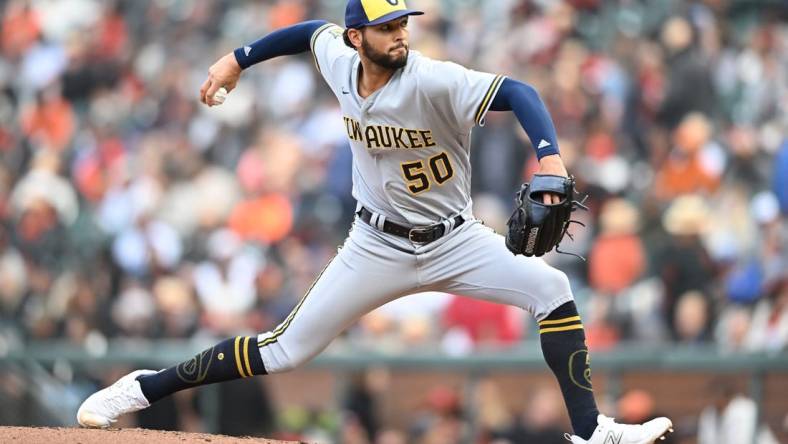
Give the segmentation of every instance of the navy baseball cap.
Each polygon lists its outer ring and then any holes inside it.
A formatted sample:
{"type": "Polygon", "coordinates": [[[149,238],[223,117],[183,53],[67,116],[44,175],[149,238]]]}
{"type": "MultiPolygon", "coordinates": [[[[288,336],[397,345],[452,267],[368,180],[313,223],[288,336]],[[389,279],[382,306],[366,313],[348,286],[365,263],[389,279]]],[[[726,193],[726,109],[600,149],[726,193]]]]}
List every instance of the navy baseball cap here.
{"type": "Polygon", "coordinates": [[[345,16],[345,24],[346,28],[360,28],[365,26],[381,24],[408,15],[422,15],[423,11],[408,9],[404,0],[348,0],[345,16]]]}

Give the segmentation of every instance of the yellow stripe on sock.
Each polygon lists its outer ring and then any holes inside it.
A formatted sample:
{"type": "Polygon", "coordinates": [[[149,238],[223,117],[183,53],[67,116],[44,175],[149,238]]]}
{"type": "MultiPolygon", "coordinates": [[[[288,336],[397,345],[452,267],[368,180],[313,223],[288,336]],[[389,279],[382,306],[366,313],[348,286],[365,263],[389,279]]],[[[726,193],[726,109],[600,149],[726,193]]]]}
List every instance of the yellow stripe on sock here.
{"type": "Polygon", "coordinates": [[[540,334],[555,332],[567,331],[572,330],[583,329],[583,325],[581,324],[577,324],[573,325],[561,327],[545,328],[540,330],[540,334]]]}
{"type": "Polygon", "coordinates": [[[235,356],[235,360],[237,367],[237,369],[241,377],[245,378],[246,376],[243,370],[241,363],[241,357],[239,351],[239,345],[241,337],[237,336],[235,339],[234,346],[235,356]]]}
{"type": "Polygon", "coordinates": [[[579,315],[575,316],[556,320],[548,320],[540,321],[539,324],[540,326],[551,325],[561,324],[570,322],[575,321],[580,321],[581,319],[579,315]]]}
{"type": "Polygon", "coordinates": [[[248,349],[250,339],[249,335],[244,338],[243,348],[244,356],[245,368],[249,376],[253,375],[250,365],[248,349]]]}

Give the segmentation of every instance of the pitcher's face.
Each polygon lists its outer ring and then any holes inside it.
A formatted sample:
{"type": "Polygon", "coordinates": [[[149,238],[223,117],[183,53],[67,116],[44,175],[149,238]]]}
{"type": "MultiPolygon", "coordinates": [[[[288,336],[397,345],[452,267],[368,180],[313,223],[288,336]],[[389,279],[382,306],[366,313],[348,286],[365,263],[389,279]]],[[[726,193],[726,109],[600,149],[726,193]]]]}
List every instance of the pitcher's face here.
{"type": "Polygon", "coordinates": [[[362,35],[360,53],[374,63],[388,69],[395,70],[404,67],[407,63],[409,49],[408,40],[409,32],[407,28],[408,22],[408,15],[394,20],[377,25],[369,26],[362,29],[362,35]]]}

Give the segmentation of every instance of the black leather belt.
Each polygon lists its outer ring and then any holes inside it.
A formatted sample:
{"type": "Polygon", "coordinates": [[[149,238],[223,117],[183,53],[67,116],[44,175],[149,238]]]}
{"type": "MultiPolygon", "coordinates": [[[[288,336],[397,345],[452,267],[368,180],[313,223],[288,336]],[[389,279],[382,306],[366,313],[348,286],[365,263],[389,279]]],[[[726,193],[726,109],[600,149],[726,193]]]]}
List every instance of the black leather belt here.
{"type": "MultiPolygon", "coordinates": [[[[415,243],[428,244],[440,238],[446,234],[446,227],[443,223],[428,226],[414,227],[409,227],[397,224],[386,220],[383,225],[383,231],[400,237],[406,238],[415,243]]],[[[374,226],[370,221],[374,214],[363,207],[357,213],[362,220],[368,224],[374,226]]],[[[466,222],[463,217],[458,215],[454,219],[454,229],[466,222]]]]}

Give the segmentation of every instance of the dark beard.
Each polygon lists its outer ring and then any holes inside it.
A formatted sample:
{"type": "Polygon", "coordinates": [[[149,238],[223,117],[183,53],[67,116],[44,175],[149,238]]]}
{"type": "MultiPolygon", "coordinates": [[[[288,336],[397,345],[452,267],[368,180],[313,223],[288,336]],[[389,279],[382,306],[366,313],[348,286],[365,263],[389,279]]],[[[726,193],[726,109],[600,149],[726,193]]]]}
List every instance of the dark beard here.
{"type": "Polygon", "coordinates": [[[368,44],[366,40],[362,40],[362,47],[367,58],[374,63],[386,69],[395,70],[402,68],[406,66],[409,53],[409,49],[406,45],[405,49],[405,54],[402,56],[393,56],[387,53],[379,52],[377,51],[368,44]]]}

